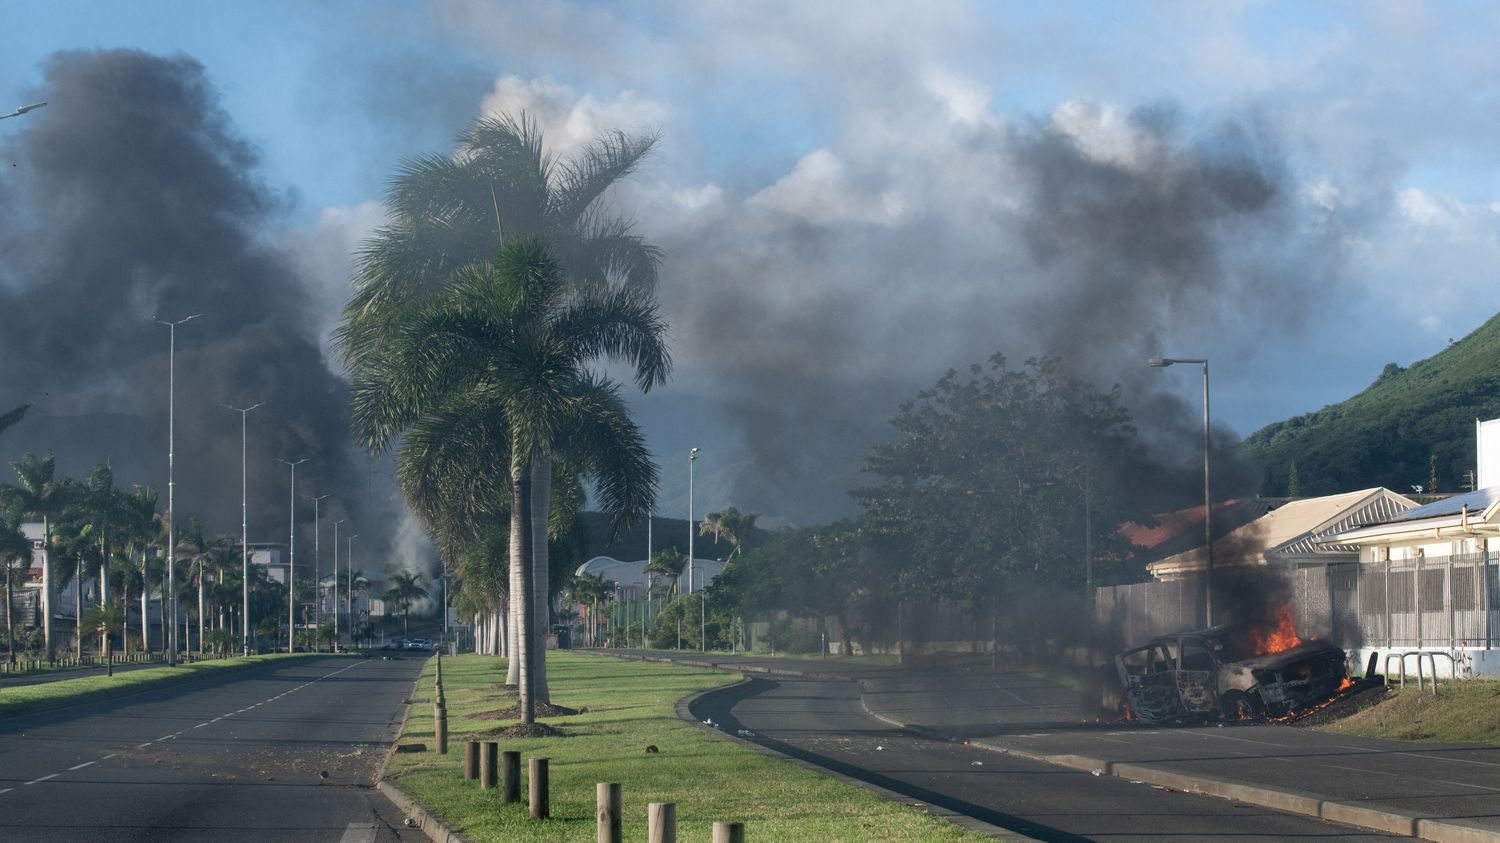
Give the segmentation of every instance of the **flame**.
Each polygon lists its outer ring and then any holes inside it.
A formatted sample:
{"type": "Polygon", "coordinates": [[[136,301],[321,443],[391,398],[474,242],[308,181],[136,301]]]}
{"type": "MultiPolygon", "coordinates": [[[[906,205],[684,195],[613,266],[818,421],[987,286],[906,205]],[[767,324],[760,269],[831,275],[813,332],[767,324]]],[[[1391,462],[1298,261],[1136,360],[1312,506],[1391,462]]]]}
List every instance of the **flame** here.
{"type": "Polygon", "coordinates": [[[1250,633],[1254,643],[1255,654],[1259,655],[1281,652],[1300,645],[1303,641],[1296,633],[1291,607],[1283,606],[1278,612],[1276,625],[1269,627],[1257,627],[1252,629],[1250,633]]]}
{"type": "Polygon", "coordinates": [[[1340,685],[1337,690],[1341,691],[1345,690],[1353,685],[1353,680],[1346,676],[1342,681],[1340,685]]]}

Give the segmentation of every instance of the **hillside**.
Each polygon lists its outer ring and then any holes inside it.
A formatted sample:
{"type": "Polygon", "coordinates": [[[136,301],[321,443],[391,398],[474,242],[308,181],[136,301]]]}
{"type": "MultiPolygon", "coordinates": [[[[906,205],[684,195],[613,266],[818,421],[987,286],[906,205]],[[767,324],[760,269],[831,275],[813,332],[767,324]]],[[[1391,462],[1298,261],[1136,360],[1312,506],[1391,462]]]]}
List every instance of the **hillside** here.
{"type": "Polygon", "coordinates": [[[1248,456],[1266,469],[1262,495],[1285,495],[1294,461],[1301,495],[1329,494],[1380,485],[1405,493],[1418,484],[1430,491],[1461,491],[1475,462],[1475,420],[1500,417],[1500,316],[1496,316],[1467,336],[1432,357],[1404,369],[1391,362],[1369,388],[1343,402],[1264,427],[1247,438],[1242,445],[1248,456]],[[1434,470],[1438,484],[1431,488],[1434,470]]]}

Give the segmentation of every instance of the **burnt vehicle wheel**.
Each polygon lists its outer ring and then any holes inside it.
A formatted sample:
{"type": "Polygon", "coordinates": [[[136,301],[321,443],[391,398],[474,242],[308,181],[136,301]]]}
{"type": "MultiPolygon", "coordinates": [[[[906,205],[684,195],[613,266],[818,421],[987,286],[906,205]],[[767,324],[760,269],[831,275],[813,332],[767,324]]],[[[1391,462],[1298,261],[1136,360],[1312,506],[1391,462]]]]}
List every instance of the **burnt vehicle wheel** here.
{"type": "Polygon", "coordinates": [[[1231,721],[1256,719],[1262,716],[1264,712],[1264,707],[1259,699],[1244,692],[1236,691],[1227,692],[1222,698],[1221,702],[1224,718],[1231,721]]]}

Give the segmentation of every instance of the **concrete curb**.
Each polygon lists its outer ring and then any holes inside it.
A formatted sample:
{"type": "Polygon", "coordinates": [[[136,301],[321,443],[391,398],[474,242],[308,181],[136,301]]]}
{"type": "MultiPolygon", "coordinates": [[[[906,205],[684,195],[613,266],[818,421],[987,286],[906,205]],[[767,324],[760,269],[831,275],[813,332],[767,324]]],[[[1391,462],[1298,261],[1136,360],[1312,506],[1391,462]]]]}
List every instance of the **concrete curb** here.
{"type": "MultiPolygon", "coordinates": [[[[452,828],[391,780],[386,778],[386,773],[411,712],[412,703],[406,703],[397,728],[397,737],[385,754],[376,772],[376,789],[394,803],[404,815],[416,823],[415,827],[434,843],[474,843],[471,839],[452,828]]],[[[411,693],[406,696],[408,700],[414,699],[422,676],[420,672],[413,682],[411,693]]]]}
{"type": "MultiPolygon", "coordinates": [[[[970,739],[968,745],[1025,759],[1086,772],[1095,772],[1193,794],[1212,796],[1381,832],[1446,843],[1500,843],[1500,833],[1463,821],[1424,817],[1347,801],[1330,800],[1308,792],[1263,786],[1229,779],[1210,778],[1150,766],[1070,754],[1040,754],[981,739],[970,739]]],[[[931,730],[903,722],[871,710],[861,694],[861,705],[870,716],[893,727],[930,734],[931,730]]],[[[955,736],[943,735],[944,740],[958,740],[955,736]]]]}

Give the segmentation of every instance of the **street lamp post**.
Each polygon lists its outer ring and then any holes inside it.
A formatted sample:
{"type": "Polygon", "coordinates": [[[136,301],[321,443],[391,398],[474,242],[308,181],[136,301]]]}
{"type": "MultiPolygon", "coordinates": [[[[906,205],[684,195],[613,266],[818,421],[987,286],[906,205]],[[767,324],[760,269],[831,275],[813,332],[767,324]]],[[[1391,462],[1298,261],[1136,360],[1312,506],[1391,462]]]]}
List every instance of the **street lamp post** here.
{"type": "Polygon", "coordinates": [[[241,409],[230,405],[222,405],[226,408],[240,413],[242,417],[242,618],[242,655],[249,656],[248,589],[248,541],[247,496],[246,427],[248,413],[264,405],[264,401],[241,409]]]}
{"type": "Polygon", "coordinates": [[[1174,358],[1152,357],[1147,362],[1150,367],[1163,368],[1177,363],[1192,364],[1201,364],[1203,375],[1203,475],[1205,508],[1204,525],[1206,554],[1204,584],[1205,588],[1205,627],[1213,627],[1213,577],[1214,563],[1213,540],[1211,522],[1210,433],[1209,371],[1207,358],[1174,358]]]}
{"type": "MultiPolygon", "coordinates": [[[[167,655],[167,664],[173,667],[176,663],[179,607],[177,591],[175,587],[175,507],[174,503],[175,483],[174,471],[175,467],[175,327],[203,315],[194,314],[177,321],[155,320],[169,327],[169,470],[167,513],[167,588],[170,595],[170,634],[165,630],[169,618],[163,617],[163,642],[167,655]]],[[[18,111],[9,116],[15,116],[33,108],[46,106],[42,103],[18,111]]]]}
{"type": "Polygon", "coordinates": [[[360,536],[354,533],[347,538],[346,555],[346,566],[347,574],[345,599],[349,623],[350,645],[354,643],[354,632],[355,626],[353,608],[353,558],[352,553],[353,541],[360,536]]]}
{"type": "MultiPolygon", "coordinates": [[[[700,449],[695,447],[690,450],[689,505],[689,552],[688,557],[689,593],[693,593],[695,589],[694,568],[694,542],[697,531],[695,522],[694,501],[694,467],[700,449]]],[[[705,632],[706,628],[706,611],[703,607],[702,597],[700,594],[700,652],[706,652],[705,632]]]]}
{"type": "Polygon", "coordinates": [[[47,106],[48,102],[41,102],[19,107],[9,114],[0,115],[0,119],[6,119],[20,116],[34,110],[47,106]]]}
{"type": "Polygon", "coordinates": [[[337,553],[339,541],[339,526],[347,522],[348,518],[335,520],[334,525],[335,530],[334,535],[333,584],[333,622],[334,630],[333,645],[336,650],[339,639],[339,614],[337,553]]]}
{"type": "Polygon", "coordinates": [[[332,494],[325,494],[313,498],[315,513],[315,566],[314,589],[314,649],[320,651],[320,643],[318,639],[318,635],[321,628],[321,577],[320,554],[320,529],[319,506],[321,500],[328,498],[332,494]]]}
{"type": "Polygon", "coordinates": [[[288,593],[288,653],[295,653],[295,486],[295,468],[311,459],[305,457],[294,462],[277,458],[277,461],[289,466],[291,470],[289,519],[289,549],[287,579],[288,593]]]}

